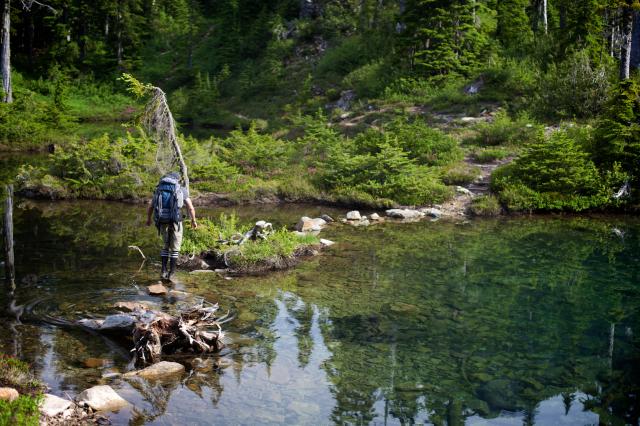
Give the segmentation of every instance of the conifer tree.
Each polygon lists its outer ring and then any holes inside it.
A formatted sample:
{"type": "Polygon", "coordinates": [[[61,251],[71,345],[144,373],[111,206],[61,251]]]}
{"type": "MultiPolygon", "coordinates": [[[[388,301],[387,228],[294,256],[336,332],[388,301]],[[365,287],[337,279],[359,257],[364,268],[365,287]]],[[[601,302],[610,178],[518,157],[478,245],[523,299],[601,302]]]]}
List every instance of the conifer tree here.
{"type": "Polygon", "coordinates": [[[533,39],[532,26],[527,11],[529,4],[529,0],[502,0],[497,2],[497,16],[498,20],[497,33],[497,37],[504,47],[511,50],[517,50],[523,53],[525,52],[525,48],[533,39]]]}

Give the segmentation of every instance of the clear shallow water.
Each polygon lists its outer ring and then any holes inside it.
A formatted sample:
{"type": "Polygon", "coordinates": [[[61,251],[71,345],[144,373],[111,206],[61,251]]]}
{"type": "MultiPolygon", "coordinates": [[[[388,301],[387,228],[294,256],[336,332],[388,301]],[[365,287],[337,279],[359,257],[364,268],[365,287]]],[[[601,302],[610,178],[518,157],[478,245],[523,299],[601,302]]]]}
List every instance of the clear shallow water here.
{"type": "MultiPolygon", "coordinates": [[[[226,280],[214,275],[180,275],[177,288],[218,303],[237,317],[226,325],[229,346],[218,356],[207,358],[178,358],[189,370],[183,379],[158,382],[101,379],[104,372],[125,370],[129,358],[125,346],[81,331],[37,321],[50,317],[71,319],[104,312],[118,300],[149,300],[171,310],[179,302],[146,297],[144,286],[155,282],[157,238],[153,229],[144,227],[143,206],[93,202],[51,203],[21,201],[16,216],[16,250],[19,287],[17,301],[28,305],[25,317],[33,321],[0,330],[0,347],[30,360],[55,394],[72,396],[92,384],[109,383],[133,406],[111,416],[114,423],[149,424],[412,424],[638,424],[640,293],[640,220],[619,217],[587,218],[524,218],[473,221],[464,225],[437,221],[353,229],[339,224],[322,233],[339,244],[288,272],[226,280]],[[140,256],[125,247],[136,243],[152,260],[142,265],[140,256]],[[87,358],[105,359],[104,367],[85,367],[87,358]]],[[[293,224],[302,214],[313,215],[332,210],[311,206],[262,207],[237,209],[243,221],[268,219],[279,225],[293,224]]],[[[210,209],[200,213],[216,217],[221,210],[210,209]]]]}

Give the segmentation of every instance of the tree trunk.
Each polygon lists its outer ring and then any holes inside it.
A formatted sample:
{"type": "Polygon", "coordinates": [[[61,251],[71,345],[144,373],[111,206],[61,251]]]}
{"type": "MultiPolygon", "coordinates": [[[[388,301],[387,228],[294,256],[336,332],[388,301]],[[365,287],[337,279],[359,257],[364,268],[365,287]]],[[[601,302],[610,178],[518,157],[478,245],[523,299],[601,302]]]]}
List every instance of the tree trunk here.
{"type": "Polygon", "coordinates": [[[631,69],[635,69],[640,68],[640,12],[635,11],[633,15],[631,50],[630,65],[631,69]]]}
{"type": "Polygon", "coordinates": [[[630,65],[632,41],[633,17],[633,11],[630,7],[625,7],[622,12],[622,17],[621,40],[622,41],[620,63],[620,79],[623,80],[629,79],[630,75],[630,65]]]}
{"type": "Polygon", "coordinates": [[[545,36],[546,35],[548,34],[548,7],[547,0],[542,0],[542,18],[545,36]]]}
{"type": "Polygon", "coordinates": [[[15,274],[14,253],[13,220],[13,185],[6,185],[6,194],[3,227],[4,241],[5,263],[5,274],[6,280],[13,292],[15,289],[15,274]]]}
{"type": "Polygon", "coordinates": [[[4,0],[2,10],[2,14],[1,21],[2,19],[1,39],[0,58],[3,92],[3,102],[9,103],[13,102],[12,91],[10,57],[10,0],[4,0]]]}

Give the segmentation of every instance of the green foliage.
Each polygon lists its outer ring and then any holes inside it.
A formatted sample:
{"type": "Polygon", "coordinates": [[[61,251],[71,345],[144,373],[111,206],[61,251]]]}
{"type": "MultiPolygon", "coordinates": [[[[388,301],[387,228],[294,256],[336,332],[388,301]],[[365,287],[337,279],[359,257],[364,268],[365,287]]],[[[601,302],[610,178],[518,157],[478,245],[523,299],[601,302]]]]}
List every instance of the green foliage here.
{"type": "Polygon", "coordinates": [[[492,195],[485,196],[480,196],[473,199],[469,208],[470,213],[475,216],[497,216],[501,214],[502,208],[498,199],[498,198],[492,195]]]}
{"type": "Polygon", "coordinates": [[[42,393],[46,388],[35,376],[30,369],[28,364],[15,358],[0,353],[0,387],[6,386],[14,388],[21,394],[18,398],[12,402],[0,400],[0,426],[19,425],[38,425],[40,416],[39,407],[42,393]]]}
{"type": "Polygon", "coordinates": [[[319,239],[312,235],[298,235],[284,228],[276,230],[264,240],[248,241],[241,245],[237,245],[229,242],[239,240],[246,231],[250,230],[251,226],[247,225],[239,225],[237,216],[221,214],[217,222],[206,219],[200,219],[198,228],[185,227],[183,243],[181,250],[184,254],[214,253],[220,256],[228,252],[227,258],[232,262],[234,268],[249,268],[267,262],[276,263],[285,259],[290,259],[298,249],[319,243],[319,239]]]}
{"type": "Polygon", "coordinates": [[[316,180],[323,189],[343,191],[347,189],[365,193],[377,198],[392,199],[402,204],[413,205],[444,201],[451,193],[437,178],[437,174],[427,167],[418,165],[418,162],[399,146],[401,142],[391,133],[370,131],[360,135],[354,139],[348,139],[333,148],[327,159],[319,164],[316,180]]]}
{"type": "Polygon", "coordinates": [[[546,118],[588,118],[596,116],[602,109],[607,100],[609,88],[609,73],[606,66],[602,65],[598,66],[591,60],[587,51],[578,51],[571,55],[563,63],[549,65],[547,72],[541,75],[534,105],[534,109],[537,115],[546,118]]]}
{"type": "Polygon", "coordinates": [[[501,160],[509,156],[510,152],[506,149],[502,148],[495,148],[489,147],[487,148],[479,148],[474,150],[472,154],[473,158],[477,161],[481,163],[490,163],[499,160],[501,160]]]}
{"type": "Polygon", "coordinates": [[[578,211],[605,206],[611,202],[612,188],[622,177],[619,173],[603,176],[598,170],[585,151],[563,132],[557,132],[548,141],[531,146],[514,162],[495,171],[492,178],[492,188],[499,193],[500,200],[511,211],[530,210],[561,210],[578,211]]]}
{"type": "Polygon", "coordinates": [[[538,142],[542,139],[544,130],[542,126],[536,124],[525,115],[520,115],[514,121],[506,112],[502,111],[494,116],[493,122],[480,124],[476,127],[477,135],[466,142],[484,146],[523,146],[533,143],[538,142]]]}
{"type": "MultiPolygon", "coordinates": [[[[604,116],[599,123],[595,133],[595,144],[593,148],[595,160],[600,167],[606,170],[614,170],[615,165],[619,165],[623,171],[631,178],[632,188],[636,188],[640,179],[640,125],[638,121],[640,117],[640,87],[634,80],[623,81],[615,90],[610,103],[604,116]]],[[[637,192],[632,195],[637,198],[637,192]]]]}
{"type": "Polygon", "coordinates": [[[474,182],[478,178],[480,174],[480,170],[476,167],[471,167],[465,163],[459,163],[451,167],[448,167],[444,172],[442,179],[445,184],[450,185],[465,185],[474,182]]]}
{"type": "Polygon", "coordinates": [[[529,5],[529,0],[502,0],[497,3],[497,37],[508,50],[522,52],[524,47],[531,43],[533,39],[533,33],[531,24],[526,10],[529,5]]]}
{"type": "Polygon", "coordinates": [[[155,148],[151,141],[143,135],[139,136],[128,134],[123,138],[110,139],[108,135],[86,141],[75,142],[57,150],[43,167],[36,168],[27,166],[23,168],[17,179],[19,188],[37,195],[55,198],[77,197],[99,199],[112,199],[135,198],[145,195],[153,186],[155,179],[151,173],[156,172],[154,156],[155,148]]]}

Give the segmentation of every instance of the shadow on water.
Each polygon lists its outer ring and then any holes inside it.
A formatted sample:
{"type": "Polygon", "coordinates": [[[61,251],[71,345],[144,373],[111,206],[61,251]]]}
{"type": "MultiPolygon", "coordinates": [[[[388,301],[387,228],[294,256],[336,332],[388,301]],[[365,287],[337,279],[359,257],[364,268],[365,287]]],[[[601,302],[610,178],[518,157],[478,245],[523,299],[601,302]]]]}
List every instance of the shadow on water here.
{"type": "MultiPolygon", "coordinates": [[[[30,321],[16,327],[16,332],[0,330],[2,348],[15,343],[19,354],[32,362],[54,393],[72,395],[90,385],[107,382],[134,405],[111,416],[114,423],[191,424],[374,423],[499,424],[638,424],[640,292],[640,220],[627,218],[546,218],[474,221],[465,225],[442,222],[376,226],[356,229],[335,225],[322,233],[339,244],[292,271],[228,280],[216,275],[180,274],[177,288],[219,304],[237,315],[227,326],[227,349],[213,357],[177,357],[189,370],[185,377],[156,382],[118,378],[113,374],[127,370],[126,347],[76,329],[30,321]]],[[[34,319],[58,318],[73,319],[107,312],[116,300],[143,300],[171,311],[180,301],[147,297],[144,286],[155,281],[157,238],[154,230],[143,226],[142,206],[89,202],[47,203],[22,200],[16,213],[16,250],[19,287],[16,297],[34,319]],[[131,243],[139,246],[151,259],[141,268],[139,255],[126,249],[131,243]]],[[[302,214],[314,215],[327,209],[305,206],[238,208],[242,220],[270,219],[278,225],[290,225],[302,214]]],[[[200,213],[216,218],[220,209],[204,209],[200,213]]]]}

